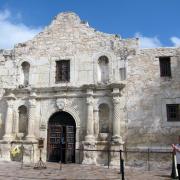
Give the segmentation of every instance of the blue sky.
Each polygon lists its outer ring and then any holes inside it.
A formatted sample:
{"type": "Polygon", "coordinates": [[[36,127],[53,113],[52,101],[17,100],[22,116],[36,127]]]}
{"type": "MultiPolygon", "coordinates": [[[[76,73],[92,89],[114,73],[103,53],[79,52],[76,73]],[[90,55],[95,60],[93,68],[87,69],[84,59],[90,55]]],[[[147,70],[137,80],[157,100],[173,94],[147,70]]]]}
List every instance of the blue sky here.
{"type": "Polygon", "coordinates": [[[54,16],[61,12],[68,11],[72,11],[78,14],[82,20],[87,20],[91,26],[100,31],[108,33],[119,34],[124,38],[139,37],[141,41],[141,48],[147,48],[164,46],[180,46],[180,0],[0,0],[0,48],[12,48],[15,43],[22,42],[30,39],[50,23],[54,16]]]}

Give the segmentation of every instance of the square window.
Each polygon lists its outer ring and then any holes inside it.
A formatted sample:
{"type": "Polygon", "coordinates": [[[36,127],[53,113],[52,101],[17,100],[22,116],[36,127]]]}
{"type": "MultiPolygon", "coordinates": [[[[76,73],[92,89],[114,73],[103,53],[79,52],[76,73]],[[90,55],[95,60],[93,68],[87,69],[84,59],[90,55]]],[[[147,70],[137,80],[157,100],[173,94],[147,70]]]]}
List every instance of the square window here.
{"type": "Polygon", "coordinates": [[[59,60],[61,61],[56,61],[56,82],[69,82],[70,80],[70,60],[59,60]]]}
{"type": "Polygon", "coordinates": [[[180,121],[180,105],[178,104],[168,104],[166,105],[167,113],[167,121],[180,121]]]}
{"type": "Polygon", "coordinates": [[[171,77],[171,66],[170,57],[159,57],[160,67],[160,76],[163,77],[171,77]]]}
{"type": "Polygon", "coordinates": [[[126,79],[126,68],[124,67],[119,69],[120,73],[120,80],[122,81],[126,79]]]}

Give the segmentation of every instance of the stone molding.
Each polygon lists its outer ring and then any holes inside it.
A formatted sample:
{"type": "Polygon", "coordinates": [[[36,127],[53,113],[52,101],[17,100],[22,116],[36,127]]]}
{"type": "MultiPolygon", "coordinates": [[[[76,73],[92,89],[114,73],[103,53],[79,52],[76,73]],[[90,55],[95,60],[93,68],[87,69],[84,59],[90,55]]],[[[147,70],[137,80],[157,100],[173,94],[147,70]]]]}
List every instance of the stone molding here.
{"type": "MultiPolygon", "coordinates": [[[[80,126],[80,119],[78,115],[77,116],[77,111],[71,106],[65,105],[64,109],[63,110],[63,111],[68,113],[74,118],[76,125],[77,128],[81,127],[80,126]]],[[[49,118],[48,118],[49,120],[51,116],[56,113],[59,112],[59,109],[55,110],[57,111],[50,112],[49,118]]]]}
{"type": "Polygon", "coordinates": [[[37,98],[37,94],[35,92],[31,92],[29,98],[32,99],[36,99],[37,98]]]}
{"type": "Polygon", "coordinates": [[[119,96],[115,96],[112,98],[113,104],[119,104],[121,100],[121,97],[119,96]]]}
{"type": "Polygon", "coordinates": [[[4,97],[7,103],[8,107],[9,108],[13,108],[14,106],[14,102],[16,99],[15,95],[12,93],[10,93],[10,94],[4,97]]]}
{"type": "Polygon", "coordinates": [[[36,100],[34,99],[29,99],[29,107],[34,108],[32,107],[36,107],[36,100]]]}
{"type": "Polygon", "coordinates": [[[12,100],[11,100],[7,101],[7,103],[8,107],[6,108],[10,108],[13,109],[14,107],[14,101],[12,100]]]}
{"type": "Polygon", "coordinates": [[[30,109],[31,108],[35,108],[36,106],[36,102],[37,94],[35,92],[31,92],[29,98],[29,102],[28,100],[29,104],[30,109]]]}
{"type": "Polygon", "coordinates": [[[88,105],[93,105],[94,103],[94,98],[92,96],[88,96],[90,97],[87,97],[86,102],[88,105]]]}
{"type": "Polygon", "coordinates": [[[4,98],[12,98],[16,99],[15,95],[16,96],[21,95],[22,93],[24,94],[26,99],[50,99],[55,98],[53,99],[61,98],[65,98],[82,97],[86,97],[90,95],[94,96],[92,97],[97,97],[104,96],[104,94],[98,94],[98,95],[93,92],[93,90],[99,91],[103,90],[106,92],[106,96],[110,96],[115,95],[115,92],[110,93],[111,90],[115,88],[119,88],[119,90],[124,89],[122,88],[126,85],[125,84],[119,83],[110,83],[112,84],[104,85],[89,84],[78,87],[72,86],[66,86],[48,87],[38,88],[32,87],[29,89],[30,88],[26,88],[18,89],[20,88],[13,89],[5,88],[5,92],[9,94],[8,96],[4,96],[4,98]],[[62,92],[66,91],[67,91],[67,87],[70,93],[67,97],[67,95],[62,94],[62,92]],[[71,94],[71,92],[77,92],[77,94],[71,94]],[[86,90],[86,93],[82,92],[82,91],[86,90]],[[29,92],[31,92],[30,94],[29,96],[29,92]],[[61,93],[59,93],[58,95],[58,92],[61,92],[61,93]]]}

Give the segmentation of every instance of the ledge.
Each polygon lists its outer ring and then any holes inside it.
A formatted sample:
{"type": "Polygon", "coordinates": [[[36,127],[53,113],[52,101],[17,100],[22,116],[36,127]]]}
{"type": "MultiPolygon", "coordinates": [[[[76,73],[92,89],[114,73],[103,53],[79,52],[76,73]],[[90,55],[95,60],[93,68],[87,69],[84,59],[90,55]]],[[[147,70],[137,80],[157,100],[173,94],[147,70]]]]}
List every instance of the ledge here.
{"type": "Polygon", "coordinates": [[[23,144],[21,143],[26,144],[38,144],[38,141],[36,140],[32,141],[24,140],[14,140],[12,141],[0,140],[0,144],[23,144]]]}
{"type": "Polygon", "coordinates": [[[16,88],[10,89],[12,88],[4,88],[6,94],[9,93],[15,93],[13,94],[22,93],[29,94],[30,92],[43,93],[49,93],[53,92],[55,93],[61,91],[83,91],[87,89],[98,90],[113,90],[111,89],[116,88],[123,89],[125,87],[125,83],[119,82],[121,83],[100,84],[87,84],[77,87],[79,86],[61,86],[43,87],[34,87],[16,88]]]}

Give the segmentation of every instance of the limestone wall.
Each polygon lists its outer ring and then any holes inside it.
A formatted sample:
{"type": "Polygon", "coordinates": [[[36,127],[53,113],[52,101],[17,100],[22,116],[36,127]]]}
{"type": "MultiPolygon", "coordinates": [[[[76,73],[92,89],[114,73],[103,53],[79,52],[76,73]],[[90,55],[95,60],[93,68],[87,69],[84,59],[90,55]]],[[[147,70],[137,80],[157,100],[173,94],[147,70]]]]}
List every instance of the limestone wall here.
{"type": "Polygon", "coordinates": [[[68,85],[79,86],[85,84],[90,84],[97,83],[97,74],[98,58],[104,55],[108,57],[109,61],[109,77],[110,81],[115,81],[119,80],[119,70],[115,67],[120,66],[117,59],[120,59],[123,52],[123,48],[133,51],[137,48],[138,42],[136,39],[122,39],[117,36],[112,34],[112,35],[99,32],[92,28],[87,25],[87,24],[80,20],[78,16],[73,13],[62,13],[57,16],[48,27],[46,27],[44,31],[39,34],[33,39],[27,42],[19,44],[15,47],[15,60],[18,67],[16,68],[20,68],[21,63],[25,61],[29,62],[31,67],[30,70],[31,75],[30,82],[31,86],[39,87],[58,86],[62,86],[68,84],[55,84],[55,77],[56,67],[55,61],[60,60],[70,60],[70,82],[68,85]]]}
{"type": "Polygon", "coordinates": [[[127,116],[128,122],[127,129],[128,129],[126,142],[127,146],[136,147],[140,146],[143,147],[165,147],[169,145],[177,140],[177,134],[179,134],[180,122],[167,122],[166,108],[166,104],[171,103],[180,103],[180,62],[179,49],[173,48],[158,48],[156,49],[148,49],[140,50],[136,57],[128,61],[128,76],[125,93],[127,97],[126,101],[127,105],[127,116]],[[164,78],[160,76],[159,56],[171,56],[171,66],[172,78],[164,78]]]}
{"type": "MultiPolygon", "coordinates": [[[[121,92],[120,118],[121,133],[126,145],[130,147],[136,147],[141,146],[150,147],[167,145],[174,141],[180,126],[180,122],[167,122],[165,105],[168,103],[180,103],[180,70],[180,49],[174,48],[164,48],[139,50],[138,39],[123,39],[115,35],[102,33],[92,28],[73,13],[62,13],[57,16],[48,27],[47,27],[33,39],[24,43],[17,44],[13,50],[0,50],[0,97],[2,97],[4,92],[4,88],[8,88],[15,93],[17,99],[15,103],[14,112],[14,118],[18,118],[18,107],[24,104],[28,104],[28,100],[31,89],[37,89],[37,101],[36,108],[37,112],[36,116],[37,118],[35,130],[35,135],[46,137],[47,123],[49,118],[56,110],[55,102],[57,98],[68,99],[70,104],[69,107],[73,108],[79,118],[81,128],[79,133],[80,141],[84,139],[86,128],[86,119],[87,119],[85,93],[82,88],[83,85],[94,84],[98,87],[103,86],[97,82],[98,68],[98,60],[100,56],[107,56],[108,60],[109,74],[109,81],[104,85],[115,83],[119,84],[124,83],[125,87],[121,92]],[[55,83],[56,65],[56,60],[70,60],[70,83],[55,83]],[[165,79],[160,77],[159,61],[158,56],[172,56],[171,61],[172,79],[165,79]],[[30,64],[30,73],[29,86],[25,88],[20,86],[22,83],[22,69],[21,64],[26,61],[30,64]],[[127,74],[127,79],[121,81],[120,68],[126,68],[127,74]],[[73,91],[64,92],[55,89],[59,87],[69,88],[76,87],[73,91]],[[53,92],[49,93],[47,88],[54,88],[53,92]],[[43,89],[47,90],[47,92],[43,92],[43,89]]],[[[100,91],[95,89],[93,95],[98,104],[105,102],[108,104],[111,111],[111,122],[113,114],[112,95],[109,89],[104,88],[100,91]]],[[[0,99],[0,140],[4,133],[4,124],[6,116],[7,106],[3,98],[0,99]]],[[[110,132],[112,134],[112,127],[110,132]]]]}
{"type": "MultiPolygon", "coordinates": [[[[49,26],[45,28],[43,32],[39,33],[36,37],[29,41],[17,44],[13,50],[0,50],[0,84],[2,89],[0,106],[1,120],[1,129],[0,138],[1,140],[4,133],[4,125],[6,117],[7,106],[2,95],[6,96],[3,89],[7,88],[15,93],[16,99],[14,106],[14,113],[13,117],[14,119],[18,118],[18,107],[25,104],[28,108],[28,99],[32,88],[64,87],[79,87],[88,84],[98,84],[97,80],[98,68],[98,60],[100,56],[107,56],[108,60],[109,75],[109,80],[108,84],[116,82],[116,83],[120,81],[119,68],[125,66],[124,59],[130,54],[134,55],[138,46],[138,42],[137,39],[122,39],[116,35],[107,34],[97,31],[89,26],[88,24],[83,21],[74,13],[61,13],[55,18],[49,26]],[[66,83],[55,83],[56,67],[56,60],[70,60],[70,82],[66,83]],[[30,65],[29,80],[29,85],[26,87],[22,86],[22,63],[27,61],[30,65]]],[[[54,101],[55,90],[51,100],[46,100],[37,99],[37,111],[44,111],[42,119],[46,117],[46,119],[48,110],[53,108],[49,105],[49,101],[54,101]],[[43,106],[43,108],[39,107],[43,106]]],[[[85,110],[82,110],[80,115],[83,137],[85,134],[85,128],[86,114],[85,110]]],[[[41,119],[37,119],[36,134],[38,136],[38,129],[41,119]]],[[[85,102],[79,104],[77,99],[77,106],[84,108],[85,102]]],[[[77,91],[72,92],[77,95],[77,91]]],[[[112,113],[112,105],[111,108],[111,115],[112,113]]],[[[102,96],[103,92],[99,94],[102,96]]],[[[110,105],[112,103],[107,101],[110,105]]],[[[53,102],[50,103],[52,106],[53,102]]]]}

